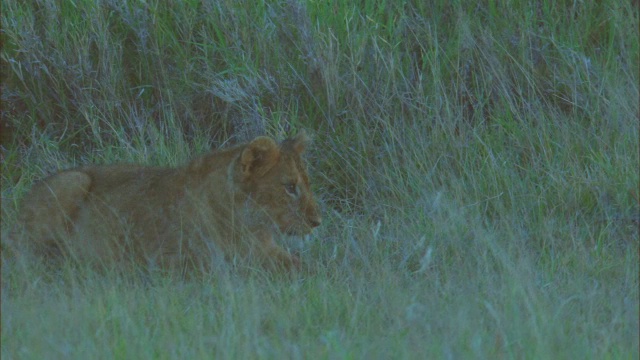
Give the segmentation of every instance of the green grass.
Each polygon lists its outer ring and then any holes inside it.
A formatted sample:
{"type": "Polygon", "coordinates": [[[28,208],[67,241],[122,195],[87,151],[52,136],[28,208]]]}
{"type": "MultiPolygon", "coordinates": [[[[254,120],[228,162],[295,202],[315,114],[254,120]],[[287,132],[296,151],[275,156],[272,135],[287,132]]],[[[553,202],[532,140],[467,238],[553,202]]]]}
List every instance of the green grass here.
{"type": "Polygon", "coordinates": [[[316,139],[308,157],[313,185],[323,210],[324,222],[307,243],[293,244],[315,275],[273,276],[259,272],[248,274],[228,269],[183,279],[158,273],[142,278],[119,271],[100,273],[68,265],[54,274],[37,263],[22,263],[2,252],[2,357],[9,359],[76,358],[499,358],[636,359],[639,355],[638,259],[640,211],[638,122],[639,10],[632,2],[500,2],[268,1],[249,6],[233,1],[2,1],[2,214],[3,250],[21,198],[35,181],[61,168],[90,163],[129,162],[176,165],[208,150],[266,133],[281,138],[305,127],[316,139]]]}

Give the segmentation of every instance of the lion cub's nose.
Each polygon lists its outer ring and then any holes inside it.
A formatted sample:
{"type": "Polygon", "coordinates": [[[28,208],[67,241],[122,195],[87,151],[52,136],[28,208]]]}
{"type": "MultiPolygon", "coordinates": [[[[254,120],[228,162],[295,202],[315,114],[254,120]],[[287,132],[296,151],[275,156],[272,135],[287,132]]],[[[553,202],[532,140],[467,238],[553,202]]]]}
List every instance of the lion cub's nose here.
{"type": "Polygon", "coordinates": [[[315,217],[311,217],[308,219],[310,226],[314,228],[319,226],[320,225],[322,221],[321,217],[317,216],[313,216],[315,217]]]}

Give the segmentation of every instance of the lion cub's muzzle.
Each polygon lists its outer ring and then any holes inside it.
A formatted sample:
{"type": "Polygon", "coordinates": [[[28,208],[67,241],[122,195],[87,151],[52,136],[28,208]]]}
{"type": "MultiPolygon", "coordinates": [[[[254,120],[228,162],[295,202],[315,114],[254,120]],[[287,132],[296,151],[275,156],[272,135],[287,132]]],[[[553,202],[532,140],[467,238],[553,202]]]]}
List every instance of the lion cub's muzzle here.
{"type": "Polygon", "coordinates": [[[319,211],[310,211],[305,213],[299,213],[297,218],[298,220],[293,224],[284,228],[280,227],[282,231],[289,235],[296,236],[302,236],[311,233],[313,229],[321,225],[322,219],[318,212],[319,211]]]}
{"type": "Polygon", "coordinates": [[[322,217],[321,216],[318,208],[316,204],[314,203],[313,205],[308,208],[307,209],[305,216],[306,218],[306,222],[310,228],[310,230],[317,227],[321,225],[322,221],[322,217]]]}

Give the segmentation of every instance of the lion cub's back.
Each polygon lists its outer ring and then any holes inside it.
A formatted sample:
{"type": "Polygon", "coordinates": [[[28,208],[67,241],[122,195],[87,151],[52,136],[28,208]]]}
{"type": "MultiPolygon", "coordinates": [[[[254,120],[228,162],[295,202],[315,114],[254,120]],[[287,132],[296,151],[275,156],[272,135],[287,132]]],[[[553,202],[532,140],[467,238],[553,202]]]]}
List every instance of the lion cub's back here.
{"type": "Polygon", "coordinates": [[[91,177],[85,173],[77,171],[65,171],[49,177],[35,184],[22,201],[18,216],[18,231],[21,233],[13,235],[24,239],[29,247],[33,247],[42,252],[48,252],[53,250],[52,238],[66,233],[72,226],[72,220],[76,215],[79,207],[82,203],[91,185],[91,177]]]}
{"type": "Polygon", "coordinates": [[[160,202],[172,197],[174,190],[184,187],[184,180],[177,169],[170,168],[148,167],[133,165],[112,165],[108,166],[98,166],[81,168],[77,170],[88,175],[92,181],[89,190],[90,196],[116,208],[124,208],[139,205],[141,200],[148,203],[160,202]]]}
{"type": "Polygon", "coordinates": [[[22,201],[18,216],[19,236],[26,241],[26,245],[41,253],[58,252],[60,239],[71,238],[72,232],[79,229],[90,229],[99,226],[106,226],[116,218],[112,215],[123,216],[132,215],[144,208],[160,207],[172,198],[171,193],[177,182],[174,169],[145,167],[133,165],[112,165],[87,167],[68,170],[50,176],[35,184],[22,201]]]}
{"type": "Polygon", "coordinates": [[[108,165],[84,167],[66,170],[50,176],[35,184],[22,201],[22,214],[28,214],[44,207],[49,215],[57,210],[65,212],[72,208],[80,206],[84,201],[91,197],[100,198],[102,202],[111,203],[112,206],[119,207],[120,203],[137,202],[140,197],[153,198],[154,193],[167,195],[176,184],[175,169],[165,168],[146,167],[134,165],[108,165]]]}

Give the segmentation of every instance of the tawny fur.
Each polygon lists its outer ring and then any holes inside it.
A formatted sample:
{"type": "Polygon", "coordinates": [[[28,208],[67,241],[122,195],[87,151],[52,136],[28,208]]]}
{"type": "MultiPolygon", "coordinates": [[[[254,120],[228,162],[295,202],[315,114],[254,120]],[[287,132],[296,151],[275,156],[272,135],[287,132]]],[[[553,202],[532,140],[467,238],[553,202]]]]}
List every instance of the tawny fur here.
{"type": "Polygon", "coordinates": [[[269,137],[258,137],[248,143],[202,156],[179,168],[163,168],[132,165],[90,166],[60,172],[36,184],[23,200],[18,219],[20,245],[45,258],[66,256],[89,262],[107,263],[130,260],[163,267],[183,266],[187,264],[204,265],[214,256],[232,257],[239,255],[272,266],[290,268],[299,266],[299,259],[291,255],[274,241],[275,234],[304,235],[320,224],[321,218],[310,188],[307,172],[301,157],[308,139],[303,133],[279,144],[269,137]]]}

